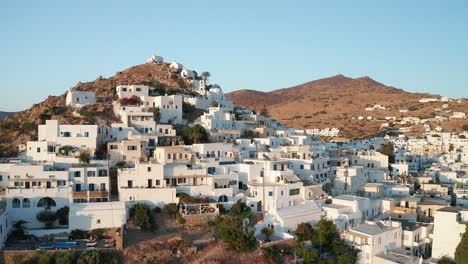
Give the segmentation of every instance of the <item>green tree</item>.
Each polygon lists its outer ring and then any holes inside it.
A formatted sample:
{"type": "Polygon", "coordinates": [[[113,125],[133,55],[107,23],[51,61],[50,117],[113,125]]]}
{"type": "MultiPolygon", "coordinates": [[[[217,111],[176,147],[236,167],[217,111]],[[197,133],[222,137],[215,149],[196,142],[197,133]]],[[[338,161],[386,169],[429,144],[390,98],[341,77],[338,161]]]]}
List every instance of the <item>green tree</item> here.
{"type": "Polygon", "coordinates": [[[25,227],[24,226],[27,222],[28,221],[21,220],[14,222],[13,228],[12,235],[20,239],[20,240],[24,238],[25,234],[24,231],[25,227]]]}
{"type": "Polygon", "coordinates": [[[220,238],[229,244],[229,248],[236,251],[245,251],[253,249],[256,247],[256,240],[252,232],[244,231],[244,221],[240,217],[233,215],[229,214],[219,218],[217,223],[218,231],[220,238]]]}
{"type": "Polygon", "coordinates": [[[357,256],[356,252],[352,251],[354,252],[349,252],[339,256],[337,260],[337,264],[355,264],[357,260],[357,256]]]}
{"type": "Polygon", "coordinates": [[[334,225],[333,221],[322,219],[317,223],[316,232],[316,236],[318,244],[323,248],[330,249],[332,249],[333,242],[335,241],[339,241],[340,237],[337,229],[335,223],[334,225]]]}
{"type": "Polygon", "coordinates": [[[314,248],[307,248],[303,246],[300,246],[295,248],[294,253],[298,256],[302,258],[306,264],[318,263],[318,261],[320,257],[320,252],[318,249],[314,248]]]}
{"type": "Polygon", "coordinates": [[[103,263],[102,259],[101,252],[97,250],[93,250],[89,251],[84,251],[79,257],[77,261],[77,264],[101,264],[103,263]]]}
{"type": "Polygon", "coordinates": [[[298,225],[296,231],[295,230],[296,235],[296,239],[300,242],[311,240],[314,234],[314,231],[312,226],[308,223],[302,223],[298,225]]]}
{"type": "Polygon", "coordinates": [[[468,263],[468,234],[467,229],[468,231],[468,225],[466,225],[465,233],[463,235],[461,240],[456,249],[455,254],[455,262],[457,263],[464,264],[468,263]]]}
{"type": "Polygon", "coordinates": [[[205,82],[207,82],[209,77],[211,77],[211,74],[209,72],[205,71],[201,73],[201,77],[202,77],[204,81],[205,79],[205,82]]]}
{"type": "Polygon", "coordinates": [[[189,144],[198,143],[203,143],[207,142],[208,138],[207,132],[203,126],[197,124],[186,131],[186,134],[184,138],[184,141],[188,141],[185,143],[189,144]]]}
{"type": "Polygon", "coordinates": [[[59,224],[62,225],[68,225],[69,221],[69,207],[67,206],[65,206],[57,210],[56,214],[58,219],[59,224]]]}
{"type": "Polygon", "coordinates": [[[274,234],[274,230],[273,228],[265,227],[261,230],[261,232],[264,236],[265,235],[267,241],[269,241],[271,236],[274,234]]]}
{"type": "Polygon", "coordinates": [[[231,215],[236,216],[242,219],[245,219],[250,217],[251,215],[251,209],[243,202],[239,201],[234,204],[233,204],[229,213],[231,215]]]}
{"type": "Polygon", "coordinates": [[[52,227],[54,223],[57,219],[57,215],[55,212],[48,210],[43,210],[36,215],[37,220],[44,223],[46,228],[48,228],[52,227]]]}
{"type": "Polygon", "coordinates": [[[143,229],[148,230],[153,228],[153,225],[151,215],[151,211],[150,207],[146,204],[140,203],[138,203],[131,207],[130,212],[130,216],[135,222],[137,226],[143,229]]]}
{"type": "Polygon", "coordinates": [[[379,152],[387,156],[388,156],[389,162],[393,162],[394,158],[394,147],[393,143],[389,142],[388,142],[382,146],[378,151],[379,152]]]}
{"type": "Polygon", "coordinates": [[[90,151],[84,151],[80,153],[79,158],[78,158],[80,163],[88,164],[90,163],[91,155],[89,152],[90,151]]]}

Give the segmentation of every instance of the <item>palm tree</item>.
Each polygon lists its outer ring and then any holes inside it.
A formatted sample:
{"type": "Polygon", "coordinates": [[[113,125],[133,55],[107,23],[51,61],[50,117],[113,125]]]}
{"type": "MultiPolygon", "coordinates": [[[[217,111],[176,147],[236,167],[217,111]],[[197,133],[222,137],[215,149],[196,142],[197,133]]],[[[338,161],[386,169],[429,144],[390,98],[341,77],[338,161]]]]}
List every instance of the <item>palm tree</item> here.
{"type": "Polygon", "coordinates": [[[201,76],[206,83],[208,79],[208,78],[212,76],[211,75],[209,72],[205,71],[201,73],[201,76]]]}

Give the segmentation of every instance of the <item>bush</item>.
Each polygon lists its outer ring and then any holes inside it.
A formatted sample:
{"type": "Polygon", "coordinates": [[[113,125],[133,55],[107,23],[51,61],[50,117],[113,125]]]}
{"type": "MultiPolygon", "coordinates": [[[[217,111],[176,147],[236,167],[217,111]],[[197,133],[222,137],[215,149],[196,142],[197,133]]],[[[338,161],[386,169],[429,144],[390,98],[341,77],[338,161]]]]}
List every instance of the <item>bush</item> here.
{"type": "Polygon", "coordinates": [[[314,234],[312,226],[308,223],[302,223],[298,225],[296,231],[295,230],[297,240],[300,242],[311,240],[312,240],[314,234]]]}
{"type": "Polygon", "coordinates": [[[138,203],[131,207],[130,212],[130,217],[134,220],[136,225],[142,229],[148,230],[153,228],[153,225],[151,215],[151,210],[148,204],[138,203]]]}
{"type": "Polygon", "coordinates": [[[204,127],[198,124],[186,130],[183,136],[184,142],[184,143],[188,144],[201,143],[206,143],[208,140],[208,135],[204,127]]]}
{"type": "Polygon", "coordinates": [[[99,264],[104,263],[102,260],[101,252],[97,250],[92,250],[90,251],[85,251],[78,257],[77,264],[99,264]]]}
{"type": "Polygon", "coordinates": [[[90,164],[88,163],[90,163],[91,155],[88,151],[84,151],[82,152],[81,152],[78,158],[80,163],[90,164]]]}
{"type": "Polygon", "coordinates": [[[256,246],[256,240],[252,232],[248,232],[244,230],[244,226],[243,221],[240,217],[232,215],[227,215],[224,217],[220,217],[217,224],[220,238],[229,244],[229,248],[236,251],[245,251],[254,249],[256,246]]]}
{"type": "Polygon", "coordinates": [[[161,213],[162,212],[161,208],[156,206],[156,208],[155,206],[152,210],[153,213],[161,213]]]}
{"type": "Polygon", "coordinates": [[[184,101],[183,103],[182,110],[183,108],[183,113],[191,113],[195,111],[196,110],[195,106],[191,104],[184,101]]]}
{"type": "Polygon", "coordinates": [[[64,145],[66,146],[62,146],[58,149],[59,153],[69,156],[71,152],[73,152],[75,148],[74,147],[69,145],[64,145]]]}
{"type": "Polygon", "coordinates": [[[175,216],[178,212],[177,204],[173,203],[168,203],[170,204],[166,204],[163,209],[163,212],[168,214],[174,217],[175,217],[175,216]]]}
{"type": "Polygon", "coordinates": [[[176,217],[176,218],[179,224],[181,224],[181,225],[186,223],[186,221],[179,212],[178,214],[177,212],[176,217]]]}
{"type": "Polygon", "coordinates": [[[119,168],[123,168],[127,165],[125,161],[120,161],[116,163],[116,167],[119,168]]]}
{"type": "Polygon", "coordinates": [[[251,214],[251,210],[250,209],[245,203],[239,201],[233,205],[229,213],[231,215],[239,217],[242,219],[249,218],[251,214]]]}
{"type": "Polygon", "coordinates": [[[75,229],[71,231],[71,237],[74,239],[86,239],[90,237],[90,233],[88,231],[79,229],[75,229]]]}
{"type": "Polygon", "coordinates": [[[105,235],[104,235],[106,231],[106,229],[102,228],[97,228],[99,229],[95,229],[91,230],[90,234],[93,236],[98,237],[96,238],[101,239],[105,238],[105,235]]]}
{"type": "Polygon", "coordinates": [[[45,210],[40,212],[36,215],[37,220],[44,223],[46,228],[48,228],[52,227],[54,223],[57,219],[57,214],[54,212],[49,210],[45,210]]]}
{"type": "Polygon", "coordinates": [[[274,234],[274,230],[273,228],[265,227],[261,230],[261,232],[264,236],[265,235],[267,241],[269,241],[271,236],[274,234]]]}

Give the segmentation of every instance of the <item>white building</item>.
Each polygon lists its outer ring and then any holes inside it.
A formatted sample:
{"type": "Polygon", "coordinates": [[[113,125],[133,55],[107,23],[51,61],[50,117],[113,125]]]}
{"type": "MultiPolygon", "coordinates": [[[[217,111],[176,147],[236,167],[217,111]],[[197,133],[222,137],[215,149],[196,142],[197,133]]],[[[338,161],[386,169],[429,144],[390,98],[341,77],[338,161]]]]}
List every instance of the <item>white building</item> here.
{"type": "Polygon", "coordinates": [[[94,93],[89,91],[76,91],[70,90],[67,92],[66,99],[66,105],[71,107],[80,108],[86,105],[96,103],[96,99],[94,93]]]}
{"type": "Polygon", "coordinates": [[[374,256],[395,249],[400,248],[402,243],[402,228],[398,222],[389,221],[385,222],[367,222],[344,231],[341,238],[345,239],[351,245],[360,250],[357,263],[368,264],[378,264],[381,262],[374,260],[374,256]]]}
{"type": "Polygon", "coordinates": [[[434,217],[434,225],[433,242],[432,257],[440,259],[444,256],[447,256],[451,258],[454,258],[456,248],[460,241],[462,236],[465,232],[466,228],[466,224],[468,221],[468,211],[458,209],[457,207],[445,207],[435,211],[434,217]]]}

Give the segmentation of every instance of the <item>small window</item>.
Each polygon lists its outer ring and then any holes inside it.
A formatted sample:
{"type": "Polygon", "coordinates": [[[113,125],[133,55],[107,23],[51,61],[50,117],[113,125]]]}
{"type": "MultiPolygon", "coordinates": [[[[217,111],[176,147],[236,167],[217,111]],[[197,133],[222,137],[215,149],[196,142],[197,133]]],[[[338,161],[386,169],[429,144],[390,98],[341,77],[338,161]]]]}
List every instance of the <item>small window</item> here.
{"type": "Polygon", "coordinates": [[[151,172],[151,167],[147,167],[147,171],[150,172],[151,172]]]}
{"type": "Polygon", "coordinates": [[[273,196],[273,192],[271,190],[269,193],[270,198],[271,197],[273,196]]]}
{"type": "Polygon", "coordinates": [[[97,219],[96,223],[99,224],[101,223],[101,220],[99,219],[97,219]]]}

